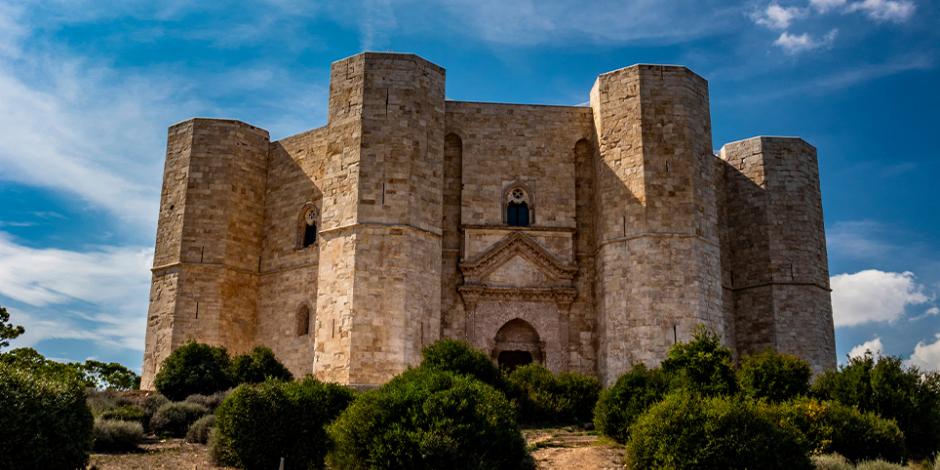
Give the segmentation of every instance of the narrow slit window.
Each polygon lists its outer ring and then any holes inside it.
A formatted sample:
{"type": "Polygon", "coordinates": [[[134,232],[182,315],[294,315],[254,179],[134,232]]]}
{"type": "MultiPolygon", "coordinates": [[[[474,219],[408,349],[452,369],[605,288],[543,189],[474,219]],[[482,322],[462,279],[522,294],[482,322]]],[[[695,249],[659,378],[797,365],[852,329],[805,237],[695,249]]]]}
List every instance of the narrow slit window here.
{"type": "Polygon", "coordinates": [[[308,306],[304,305],[299,309],[297,314],[296,323],[296,336],[304,336],[309,334],[310,326],[310,311],[308,306]]]}
{"type": "Polygon", "coordinates": [[[301,249],[306,248],[316,243],[318,234],[318,229],[317,225],[318,217],[317,211],[313,208],[309,208],[304,211],[301,223],[300,244],[301,249]]]}

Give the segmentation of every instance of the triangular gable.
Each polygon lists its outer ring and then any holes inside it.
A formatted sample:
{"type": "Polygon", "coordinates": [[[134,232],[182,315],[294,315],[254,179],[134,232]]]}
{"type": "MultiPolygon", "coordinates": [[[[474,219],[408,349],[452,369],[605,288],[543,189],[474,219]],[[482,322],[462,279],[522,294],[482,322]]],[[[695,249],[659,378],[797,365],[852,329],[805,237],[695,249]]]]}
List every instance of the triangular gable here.
{"type": "Polygon", "coordinates": [[[520,257],[539,270],[546,279],[556,280],[571,281],[578,269],[559,260],[540,245],[531,237],[521,232],[513,232],[505,237],[479,256],[467,262],[461,263],[460,267],[466,281],[473,282],[481,282],[502,266],[509,262],[516,257],[520,257]]]}

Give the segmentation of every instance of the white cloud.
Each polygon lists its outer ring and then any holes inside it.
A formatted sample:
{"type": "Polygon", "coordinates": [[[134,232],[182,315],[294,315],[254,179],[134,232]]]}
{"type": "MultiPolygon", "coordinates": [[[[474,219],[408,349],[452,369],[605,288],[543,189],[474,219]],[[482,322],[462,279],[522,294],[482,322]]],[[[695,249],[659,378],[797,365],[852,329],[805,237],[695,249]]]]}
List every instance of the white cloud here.
{"type": "Polygon", "coordinates": [[[150,282],[150,267],[152,263],[152,249],[139,247],[93,247],[85,252],[81,252],[48,248],[32,248],[19,244],[0,231],[0,295],[32,307],[14,311],[14,322],[25,326],[28,332],[16,341],[19,346],[30,346],[48,338],[85,339],[125,348],[142,349],[150,282]]]}
{"type": "Polygon", "coordinates": [[[848,11],[860,11],[864,13],[873,20],[900,23],[907,21],[913,14],[916,8],[913,2],[906,0],[863,0],[858,2],[853,3],[848,6],[848,11]]]}
{"type": "Polygon", "coordinates": [[[861,344],[857,345],[850,350],[848,354],[851,358],[861,357],[868,353],[870,353],[875,356],[881,356],[884,350],[882,342],[878,336],[873,339],[865,342],[861,344]]]}
{"type": "Polygon", "coordinates": [[[939,308],[935,306],[928,309],[925,313],[927,315],[931,316],[940,315],[940,308],[939,308]]]}
{"type": "Polygon", "coordinates": [[[845,6],[847,4],[847,0],[810,0],[810,4],[813,8],[822,13],[828,12],[828,11],[845,6]]]}
{"type": "Polygon", "coordinates": [[[771,3],[762,11],[757,12],[752,15],[752,19],[758,24],[772,29],[783,30],[789,28],[793,20],[806,15],[805,11],[797,7],[783,7],[776,3],[771,3]]]}
{"type": "Polygon", "coordinates": [[[818,39],[807,33],[796,35],[784,31],[773,44],[783,49],[788,54],[794,55],[800,53],[813,50],[830,47],[835,40],[838,34],[838,29],[833,29],[818,39]]]}
{"type": "Polygon", "coordinates": [[[832,298],[834,323],[836,327],[850,326],[873,322],[892,322],[900,318],[908,305],[919,305],[927,302],[931,299],[924,293],[924,287],[916,282],[915,277],[912,272],[887,272],[872,269],[850,274],[841,274],[831,277],[832,298]]]}
{"type": "Polygon", "coordinates": [[[915,366],[924,371],[929,371],[940,372],[940,334],[937,334],[934,342],[930,343],[918,342],[911,357],[906,362],[908,365],[915,366]]]}

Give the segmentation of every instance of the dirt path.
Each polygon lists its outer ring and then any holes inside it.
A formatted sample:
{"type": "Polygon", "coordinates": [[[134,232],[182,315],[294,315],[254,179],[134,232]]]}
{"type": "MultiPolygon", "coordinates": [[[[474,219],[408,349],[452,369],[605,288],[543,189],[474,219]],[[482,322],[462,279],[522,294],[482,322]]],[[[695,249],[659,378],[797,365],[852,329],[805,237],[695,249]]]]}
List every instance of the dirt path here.
{"type": "MultiPolygon", "coordinates": [[[[591,434],[571,428],[525,429],[524,434],[540,470],[624,470],[622,447],[591,434]]],[[[89,468],[100,470],[220,470],[224,468],[212,466],[207,446],[187,443],[179,439],[155,440],[143,444],[139,452],[124,454],[92,454],[89,468]]]]}
{"type": "Polygon", "coordinates": [[[625,469],[623,447],[614,443],[585,432],[569,428],[550,428],[542,429],[524,430],[528,445],[533,448],[532,455],[540,470],[586,469],[609,470],[621,470],[625,469]]]}

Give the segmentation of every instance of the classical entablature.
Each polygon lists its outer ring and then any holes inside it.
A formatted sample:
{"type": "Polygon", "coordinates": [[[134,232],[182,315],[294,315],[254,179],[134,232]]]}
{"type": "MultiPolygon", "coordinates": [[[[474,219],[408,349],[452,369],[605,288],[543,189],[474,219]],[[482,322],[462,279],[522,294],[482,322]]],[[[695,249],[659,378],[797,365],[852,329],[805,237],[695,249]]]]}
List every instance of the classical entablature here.
{"type": "Polygon", "coordinates": [[[468,310],[474,310],[473,306],[480,300],[514,300],[548,302],[556,302],[561,310],[566,310],[574,300],[577,294],[574,284],[577,267],[562,261],[549,252],[530,236],[522,232],[512,232],[476,258],[459,264],[465,283],[458,289],[468,310]]]}

